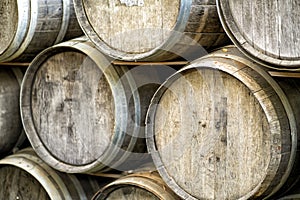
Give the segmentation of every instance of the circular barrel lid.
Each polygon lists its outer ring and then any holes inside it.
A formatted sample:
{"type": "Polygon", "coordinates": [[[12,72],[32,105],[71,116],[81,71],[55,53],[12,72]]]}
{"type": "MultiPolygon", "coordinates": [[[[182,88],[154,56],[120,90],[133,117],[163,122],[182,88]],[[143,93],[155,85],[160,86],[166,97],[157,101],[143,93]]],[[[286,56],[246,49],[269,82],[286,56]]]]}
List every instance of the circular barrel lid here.
{"type": "Polygon", "coordinates": [[[251,1],[243,0],[239,1],[233,0],[217,0],[218,12],[225,31],[238,48],[246,55],[252,59],[268,67],[279,69],[285,69],[294,70],[299,68],[300,62],[300,11],[300,5],[298,0],[283,1],[271,0],[261,1],[257,0],[251,1]]]}

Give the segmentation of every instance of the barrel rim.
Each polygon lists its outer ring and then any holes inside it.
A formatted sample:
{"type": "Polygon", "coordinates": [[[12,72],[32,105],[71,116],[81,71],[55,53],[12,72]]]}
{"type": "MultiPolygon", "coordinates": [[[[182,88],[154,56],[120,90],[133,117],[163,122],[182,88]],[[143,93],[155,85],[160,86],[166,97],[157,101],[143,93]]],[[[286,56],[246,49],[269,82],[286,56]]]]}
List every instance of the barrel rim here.
{"type": "Polygon", "coordinates": [[[36,129],[32,115],[31,102],[32,85],[37,71],[45,60],[59,51],[61,52],[63,48],[74,50],[85,54],[93,60],[96,64],[101,63],[104,56],[94,49],[84,37],[79,38],[55,45],[46,49],[36,56],[34,60],[30,64],[24,76],[21,89],[20,96],[21,119],[28,139],[36,152],[46,163],[58,170],[71,173],[83,173],[81,172],[92,173],[101,170],[107,166],[113,158],[113,155],[118,153],[118,143],[124,139],[125,133],[121,130],[126,130],[127,115],[127,111],[125,107],[117,103],[126,101],[123,85],[117,79],[117,72],[112,68],[107,66],[97,65],[98,67],[102,67],[101,71],[105,71],[104,74],[110,86],[113,85],[112,90],[113,96],[117,98],[115,101],[115,111],[116,117],[114,123],[118,125],[114,127],[114,131],[113,138],[109,144],[107,149],[103,152],[101,156],[90,163],[79,165],[73,165],[70,163],[66,163],[60,160],[53,155],[51,153],[45,146],[36,129]],[[108,162],[102,163],[100,160],[105,160],[108,162]],[[107,74],[113,75],[109,77],[107,74]],[[121,110],[123,112],[117,112],[121,110]],[[120,113],[125,113],[121,115],[120,113]]]}
{"type": "MultiPolygon", "coordinates": [[[[220,70],[216,65],[218,64],[213,61],[209,59],[218,57],[227,59],[230,58],[241,63],[254,70],[266,80],[266,82],[270,84],[278,96],[286,112],[286,115],[288,119],[290,128],[291,145],[291,149],[290,158],[287,164],[287,168],[278,185],[274,187],[273,191],[269,194],[267,194],[267,198],[271,196],[279,190],[281,186],[283,186],[292,170],[294,161],[296,156],[297,146],[297,134],[296,121],[290,104],[286,96],[278,84],[272,78],[266,71],[259,67],[259,65],[248,60],[241,54],[231,56],[233,55],[222,53],[214,52],[196,60],[189,65],[183,68],[170,77],[157,91],[154,95],[152,99],[147,113],[146,134],[146,140],[148,151],[151,155],[153,159],[155,165],[160,175],[165,181],[169,187],[175,191],[181,197],[185,199],[197,199],[188,193],[178,185],[170,175],[164,166],[159,152],[156,146],[155,141],[155,137],[153,119],[155,119],[156,109],[158,103],[163,94],[170,85],[175,81],[178,74],[190,69],[197,68],[206,67],[203,65],[197,65],[199,61],[210,62],[215,68],[220,70]]],[[[259,183],[256,188],[255,188],[247,196],[241,199],[248,199],[252,195],[256,193],[260,186],[259,183]]],[[[230,48],[235,49],[232,45],[222,48],[226,50],[230,48]]],[[[262,184],[265,180],[264,178],[261,183],[262,184]]],[[[264,192],[269,188],[265,188],[264,192]]],[[[229,72],[223,71],[225,73],[229,72]]],[[[262,103],[259,101],[260,105],[262,103]]]]}
{"type": "Polygon", "coordinates": [[[71,196],[66,186],[63,182],[63,181],[57,174],[54,170],[41,161],[39,157],[28,154],[26,154],[26,150],[25,152],[19,152],[15,154],[11,155],[0,160],[0,166],[3,166],[8,165],[16,167],[25,171],[35,178],[43,187],[51,199],[55,199],[62,200],[66,198],[70,198],[71,200],[71,196]],[[62,188],[62,191],[58,191],[56,187],[62,188]]]}
{"type": "MultiPolygon", "coordinates": [[[[107,55],[120,60],[132,61],[141,60],[146,60],[153,59],[164,53],[165,50],[170,50],[180,39],[181,34],[177,33],[183,33],[184,29],[185,29],[185,25],[188,20],[193,0],[186,0],[184,1],[180,0],[180,6],[178,16],[174,27],[167,39],[163,43],[151,50],[147,52],[141,53],[133,53],[125,52],[113,48],[108,45],[98,36],[96,32],[90,24],[83,4],[82,0],[74,0],[75,13],[76,13],[79,25],[80,25],[83,31],[91,40],[95,44],[98,49],[107,55]]],[[[171,30],[166,30],[169,31],[171,30]]]]}
{"type": "Polygon", "coordinates": [[[57,44],[63,40],[66,34],[67,30],[69,26],[70,18],[71,6],[74,6],[71,3],[72,0],[63,0],[62,5],[63,12],[62,15],[62,20],[61,26],[56,39],[54,43],[55,44],[57,44]]]}
{"type": "Polygon", "coordinates": [[[228,0],[216,0],[217,10],[218,10],[219,18],[224,29],[228,36],[231,40],[238,48],[244,55],[262,65],[269,68],[279,70],[283,70],[296,71],[300,70],[300,57],[296,60],[275,58],[274,56],[268,55],[264,53],[257,49],[245,39],[243,35],[239,30],[231,13],[228,9],[223,8],[229,8],[229,4],[228,0]],[[226,23],[229,21],[231,23],[226,23]]]}
{"type": "Polygon", "coordinates": [[[18,13],[17,12],[18,18],[18,24],[15,31],[10,43],[7,47],[7,48],[0,52],[0,58],[1,62],[5,62],[10,60],[9,58],[19,49],[22,44],[24,40],[24,36],[27,34],[29,23],[31,19],[31,12],[25,12],[29,10],[25,8],[30,8],[31,4],[31,1],[27,0],[23,0],[25,1],[19,1],[15,3],[17,3],[17,7],[18,13]]]}
{"type": "Polygon", "coordinates": [[[28,27],[25,33],[27,33],[23,36],[25,36],[22,41],[19,45],[15,52],[11,55],[4,61],[11,61],[14,59],[15,59],[21,55],[25,51],[32,40],[33,36],[34,38],[34,34],[37,24],[38,12],[38,8],[39,6],[38,1],[30,1],[30,15],[29,24],[26,26],[28,27]]]}

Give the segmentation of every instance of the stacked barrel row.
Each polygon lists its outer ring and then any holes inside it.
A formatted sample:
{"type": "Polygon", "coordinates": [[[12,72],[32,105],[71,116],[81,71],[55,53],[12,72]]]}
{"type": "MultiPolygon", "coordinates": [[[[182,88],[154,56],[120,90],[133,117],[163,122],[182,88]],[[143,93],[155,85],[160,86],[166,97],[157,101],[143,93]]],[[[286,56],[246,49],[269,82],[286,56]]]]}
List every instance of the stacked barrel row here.
{"type": "Polygon", "coordinates": [[[293,199],[299,196],[299,128],[299,79],[275,78],[270,76],[267,69],[298,71],[298,7],[297,0],[285,1],[233,1],[195,0],[191,1],[169,0],[160,1],[126,0],[103,1],[83,0],[71,0],[23,1],[5,1],[0,2],[0,16],[3,21],[0,33],[1,47],[0,53],[1,71],[1,128],[1,151],[0,172],[3,188],[0,195],[14,199],[209,199],[293,199]],[[29,68],[17,68],[10,65],[27,65],[29,68]],[[235,46],[225,46],[231,40],[235,46]],[[30,149],[18,150],[30,145],[30,149]]]}

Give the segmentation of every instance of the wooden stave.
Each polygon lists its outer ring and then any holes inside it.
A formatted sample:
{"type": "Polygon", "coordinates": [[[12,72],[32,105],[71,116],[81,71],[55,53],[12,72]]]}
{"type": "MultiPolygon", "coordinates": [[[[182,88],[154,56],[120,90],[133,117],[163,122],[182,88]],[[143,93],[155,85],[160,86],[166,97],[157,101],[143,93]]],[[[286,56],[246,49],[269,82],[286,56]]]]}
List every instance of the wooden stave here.
{"type": "MultiPolygon", "coordinates": [[[[2,108],[4,112],[6,112],[5,118],[1,120],[4,124],[4,126],[1,126],[1,129],[7,130],[6,125],[10,124],[14,124],[16,123],[15,127],[20,127],[16,129],[18,130],[12,129],[11,128],[9,133],[4,133],[4,135],[1,135],[1,157],[13,152],[15,150],[17,150],[18,146],[23,144],[23,143],[26,138],[24,135],[22,126],[21,119],[19,112],[13,115],[15,119],[7,119],[7,114],[13,112],[13,110],[17,110],[19,111],[19,102],[17,102],[18,103],[13,106],[9,106],[8,110],[7,108],[2,108]],[[11,122],[14,121],[14,123],[11,122]]],[[[23,79],[23,74],[19,68],[9,68],[6,67],[1,69],[1,71],[6,72],[10,72],[13,77],[14,75],[15,81],[16,88],[17,87],[21,87],[22,77],[23,79]]],[[[20,89],[15,95],[17,96],[17,99],[19,99],[19,93],[20,89]]],[[[12,99],[10,99],[10,102],[12,102],[12,99]]],[[[1,80],[4,81],[6,80],[1,80]]],[[[5,82],[8,83],[10,82],[5,82]]]]}
{"type": "Polygon", "coordinates": [[[109,59],[101,54],[86,37],[81,37],[49,48],[40,53],[32,62],[25,75],[21,90],[21,117],[28,139],[38,155],[48,164],[58,170],[69,173],[75,173],[98,174],[110,170],[115,167],[124,170],[128,170],[125,165],[129,164],[129,166],[142,164],[145,162],[151,162],[150,156],[145,153],[146,149],[145,144],[137,144],[136,142],[139,137],[144,138],[144,134],[138,126],[142,125],[143,115],[146,115],[140,112],[142,106],[139,101],[140,100],[138,94],[133,95],[134,111],[135,109],[134,119],[137,124],[127,129],[129,113],[124,106],[129,97],[125,92],[129,90],[135,91],[136,87],[136,82],[130,73],[125,73],[129,70],[126,66],[119,66],[114,68],[110,63],[109,59]],[[114,93],[115,102],[118,112],[118,117],[116,120],[117,128],[114,133],[119,133],[114,135],[114,141],[102,155],[91,163],[82,165],[75,166],[60,160],[53,156],[49,150],[44,145],[39,137],[32,119],[32,113],[30,106],[31,84],[35,77],[35,73],[44,60],[58,52],[69,50],[79,51],[90,57],[94,61],[100,65],[97,66],[107,73],[104,75],[108,78],[114,93]],[[127,160],[132,151],[139,153],[143,153],[142,157],[139,156],[138,161],[134,155],[132,161],[127,160]],[[124,130],[130,130],[128,134],[125,135],[118,132],[119,129],[124,130]],[[136,145],[141,145],[145,150],[140,151],[136,149],[136,145]],[[119,147],[124,145],[129,147],[121,151],[119,147]],[[129,138],[129,143],[122,143],[125,138],[129,138]],[[122,81],[118,80],[121,75],[122,77],[122,81]]]}
{"type": "MultiPolygon", "coordinates": [[[[167,40],[154,49],[147,52],[135,54],[128,52],[124,52],[108,45],[99,37],[89,22],[82,0],[74,0],[75,10],[79,23],[83,31],[97,47],[99,49],[105,54],[118,60],[131,61],[159,61],[172,60],[181,57],[189,60],[189,54],[194,53],[202,54],[203,48],[204,45],[206,49],[210,49],[227,44],[230,42],[221,25],[221,23],[218,28],[213,28],[202,27],[202,29],[212,29],[215,31],[199,32],[192,24],[194,23],[193,18],[197,18],[197,13],[192,13],[190,18],[189,16],[191,9],[198,7],[205,10],[206,15],[210,12],[214,13],[215,2],[210,0],[206,1],[191,0],[187,1],[181,1],[180,10],[175,26],[167,40]],[[188,41],[189,45],[184,42],[180,42],[184,40],[188,41]],[[191,47],[195,48],[191,53],[191,47]],[[208,40],[204,37],[210,38],[208,40]],[[202,42],[198,41],[202,40],[202,42]]],[[[213,23],[216,24],[220,23],[219,19],[215,18],[213,23]]],[[[201,18],[204,21],[209,21],[208,16],[201,18]]],[[[208,27],[212,22],[206,24],[208,27]]]]}
{"type": "MultiPolygon", "coordinates": [[[[298,170],[300,167],[300,142],[299,144],[300,137],[298,132],[297,134],[297,138],[295,144],[297,150],[296,150],[294,158],[294,162],[292,166],[291,167],[289,176],[285,183],[279,189],[276,193],[271,193],[273,194],[272,198],[274,198],[289,193],[295,189],[300,182],[300,178],[298,170]]],[[[299,81],[297,78],[292,78],[288,79],[282,78],[275,78],[276,82],[278,83],[280,87],[284,89],[284,92],[288,99],[293,110],[296,122],[297,131],[298,130],[300,130],[299,117],[300,116],[296,113],[299,113],[299,109],[298,105],[297,100],[295,100],[299,94],[299,90],[300,86],[299,81]]]]}
{"type": "Polygon", "coordinates": [[[94,195],[93,200],[101,200],[106,199],[109,195],[109,194],[122,187],[130,186],[139,188],[145,190],[150,193],[152,194],[159,199],[169,200],[173,200],[177,199],[179,200],[179,198],[171,189],[166,186],[164,182],[160,177],[157,172],[138,172],[140,173],[131,174],[120,178],[112,182],[105,186],[94,195]]]}
{"type": "Polygon", "coordinates": [[[287,59],[283,58],[281,59],[279,55],[268,52],[270,55],[266,54],[263,50],[257,49],[255,45],[255,41],[248,41],[244,37],[243,33],[238,30],[238,26],[236,25],[232,15],[229,8],[229,0],[224,1],[218,0],[216,2],[220,20],[225,31],[227,35],[242,53],[252,60],[268,68],[279,70],[298,71],[300,62],[298,58],[291,59],[287,59]]]}
{"type": "Polygon", "coordinates": [[[50,167],[45,163],[37,156],[32,148],[26,148],[12,155],[6,157],[0,160],[0,166],[12,166],[22,170],[28,173],[36,179],[40,183],[47,193],[51,199],[70,199],[68,200],[77,199],[90,199],[96,191],[100,189],[101,182],[95,178],[88,176],[85,177],[76,175],[63,173],[55,170],[50,167]]]}
{"type": "MultiPolygon", "coordinates": [[[[0,61],[3,62],[19,61],[20,62],[30,61],[40,52],[46,48],[53,45],[65,40],[72,38],[77,37],[83,34],[81,29],[77,21],[72,1],[68,0],[61,0],[61,3],[57,5],[54,0],[51,0],[55,3],[51,5],[51,2],[44,2],[46,3],[35,1],[18,1],[18,26],[16,31],[13,36],[12,40],[10,44],[7,48],[2,50],[3,51],[0,55],[0,61]],[[50,24],[45,30],[43,23],[45,23],[46,13],[41,13],[39,12],[45,10],[50,10],[54,16],[53,20],[57,14],[53,9],[54,4],[57,11],[62,7],[62,12],[60,16],[60,20],[55,23],[50,24]],[[47,30],[46,37],[51,39],[49,40],[40,40],[40,38],[44,38],[47,30]],[[61,23],[59,30],[55,29],[57,23],[61,23]]],[[[46,21],[50,21],[48,18],[46,21]]]]}
{"type": "MultiPolygon", "coordinates": [[[[228,46],[218,51],[212,53],[193,62],[189,65],[180,70],[168,79],[156,92],[151,101],[147,115],[147,120],[146,139],[148,150],[151,155],[155,165],[159,173],[163,179],[172,190],[183,199],[197,199],[191,194],[189,194],[177,184],[173,178],[176,175],[169,174],[162,161],[159,152],[156,147],[153,126],[154,126],[153,122],[155,118],[156,106],[159,102],[160,99],[169,86],[176,80],[176,78],[182,76],[179,74],[187,70],[199,67],[198,64],[200,64],[200,68],[205,67],[206,63],[215,66],[212,68],[221,69],[218,65],[222,65],[222,61],[218,60],[218,58],[232,59],[236,62],[240,62],[257,71],[257,73],[265,78],[267,82],[271,84],[273,88],[279,96],[286,110],[291,130],[290,138],[291,142],[291,154],[289,159],[285,164],[284,171],[280,181],[275,180],[276,184],[270,184],[270,187],[266,186],[265,190],[253,198],[254,193],[240,199],[253,199],[269,198],[291,189],[292,186],[298,181],[300,176],[297,170],[299,166],[299,145],[297,141],[300,137],[297,132],[300,127],[298,121],[300,116],[292,109],[291,105],[296,106],[295,102],[290,104],[289,100],[294,97],[292,95],[286,94],[283,89],[286,89],[284,85],[285,83],[278,83],[269,76],[264,68],[257,66],[258,64],[251,61],[232,46],[228,46]]],[[[228,68],[228,71],[224,70],[224,72],[232,71],[228,68]]],[[[290,89],[291,86],[288,86],[286,90],[290,89]]]]}

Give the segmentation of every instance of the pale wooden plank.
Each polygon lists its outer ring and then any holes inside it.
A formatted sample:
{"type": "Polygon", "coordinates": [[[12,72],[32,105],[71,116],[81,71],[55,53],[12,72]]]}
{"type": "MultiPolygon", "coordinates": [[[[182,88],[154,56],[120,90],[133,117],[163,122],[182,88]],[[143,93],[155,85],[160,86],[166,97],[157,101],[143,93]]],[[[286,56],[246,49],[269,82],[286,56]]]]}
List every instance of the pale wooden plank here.
{"type": "MultiPolygon", "coordinates": [[[[265,31],[265,26],[266,28],[264,21],[265,23],[265,4],[266,2],[258,0],[251,1],[252,3],[251,11],[251,16],[254,18],[252,28],[252,37],[249,42],[251,45],[255,46],[255,47],[259,52],[264,54],[265,52],[266,39],[265,38],[267,33],[265,31]]],[[[246,33],[247,30],[242,30],[246,33]]],[[[271,15],[274,13],[270,13],[271,15]]],[[[246,21],[245,24],[247,23],[246,21]]]]}
{"type": "Polygon", "coordinates": [[[288,0],[286,1],[279,1],[279,6],[278,13],[276,14],[280,15],[280,48],[280,57],[284,59],[292,59],[299,58],[300,53],[299,48],[299,38],[295,38],[300,35],[297,33],[299,29],[299,21],[300,23],[299,16],[299,2],[295,0],[288,0]]]}
{"type": "Polygon", "coordinates": [[[282,34],[280,34],[281,24],[281,18],[279,14],[278,15],[280,7],[279,2],[280,1],[269,1],[264,3],[265,5],[265,15],[264,19],[265,29],[265,41],[266,39],[265,46],[265,50],[267,55],[275,57],[279,55],[280,55],[280,47],[281,39],[278,37],[282,34]]]}

